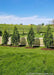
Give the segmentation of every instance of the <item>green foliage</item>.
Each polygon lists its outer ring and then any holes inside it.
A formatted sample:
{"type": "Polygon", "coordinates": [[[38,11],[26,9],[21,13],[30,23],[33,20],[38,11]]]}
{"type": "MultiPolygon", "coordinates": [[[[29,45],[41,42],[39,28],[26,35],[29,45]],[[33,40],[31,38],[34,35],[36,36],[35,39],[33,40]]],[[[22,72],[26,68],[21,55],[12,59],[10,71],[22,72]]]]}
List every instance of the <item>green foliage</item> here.
{"type": "Polygon", "coordinates": [[[51,45],[53,41],[53,34],[52,36],[50,25],[49,27],[48,25],[47,30],[43,38],[44,43],[47,48],[49,48],[51,45]]]}
{"type": "Polygon", "coordinates": [[[20,40],[20,44],[21,46],[25,46],[26,44],[26,40],[23,36],[20,40]]]}
{"type": "Polygon", "coordinates": [[[52,48],[54,48],[54,38],[53,41],[51,45],[52,48]]]}
{"type": "Polygon", "coordinates": [[[33,44],[33,46],[38,46],[36,47],[40,46],[40,42],[39,38],[35,38],[35,40],[33,44]]]}
{"type": "Polygon", "coordinates": [[[18,31],[16,27],[15,25],[13,33],[11,40],[12,45],[14,46],[18,46],[18,45],[20,41],[20,36],[18,31]]]}
{"type": "Polygon", "coordinates": [[[32,27],[31,27],[29,32],[28,35],[27,39],[28,41],[29,46],[32,47],[34,40],[34,32],[32,27]]]}
{"type": "Polygon", "coordinates": [[[42,26],[44,26],[44,23],[42,23],[42,26]]]}
{"type": "Polygon", "coordinates": [[[2,31],[0,31],[0,36],[2,36],[2,31]]]}
{"type": "Polygon", "coordinates": [[[23,25],[23,23],[19,24],[22,25],[23,25]]]}
{"type": "Polygon", "coordinates": [[[9,34],[8,33],[5,29],[2,35],[2,43],[3,45],[7,45],[8,40],[9,36],[9,34]]]}

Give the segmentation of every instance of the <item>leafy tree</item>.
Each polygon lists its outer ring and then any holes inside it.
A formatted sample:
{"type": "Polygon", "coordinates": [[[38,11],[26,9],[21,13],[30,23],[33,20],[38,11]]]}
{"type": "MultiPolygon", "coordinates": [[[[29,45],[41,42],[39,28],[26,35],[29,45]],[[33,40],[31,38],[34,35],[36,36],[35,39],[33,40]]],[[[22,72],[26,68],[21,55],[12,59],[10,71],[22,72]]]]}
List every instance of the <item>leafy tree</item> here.
{"type": "Polygon", "coordinates": [[[8,40],[9,36],[9,34],[8,33],[5,29],[2,35],[2,43],[3,45],[7,45],[8,40]]]}
{"type": "Polygon", "coordinates": [[[19,24],[22,25],[23,25],[23,23],[19,24]]]}
{"type": "Polygon", "coordinates": [[[44,26],[44,23],[42,23],[42,26],[44,26]]]}
{"type": "Polygon", "coordinates": [[[18,45],[20,41],[20,36],[18,31],[16,27],[15,25],[13,33],[11,40],[12,45],[14,46],[18,46],[18,45]]]}
{"type": "Polygon", "coordinates": [[[51,45],[53,41],[53,34],[52,36],[50,25],[49,27],[48,25],[47,30],[44,36],[43,40],[46,47],[49,48],[51,45]]]}
{"type": "Polygon", "coordinates": [[[31,27],[29,32],[28,35],[27,39],[28,41],[29,46],[32,47],[34,40],[34,32],[32,27],[31,27]]]}

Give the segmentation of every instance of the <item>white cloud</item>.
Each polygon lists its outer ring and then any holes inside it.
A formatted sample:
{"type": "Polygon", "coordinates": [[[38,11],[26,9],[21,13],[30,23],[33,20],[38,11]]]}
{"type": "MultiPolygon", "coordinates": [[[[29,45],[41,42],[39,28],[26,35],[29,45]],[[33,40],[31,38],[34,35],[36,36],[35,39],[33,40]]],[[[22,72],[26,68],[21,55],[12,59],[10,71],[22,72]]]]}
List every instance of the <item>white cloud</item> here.
{"type": "Polygon", "coordinates": [[[10,24],[18,24],[23,23],[24,25],[31,24],[38,24],[45,23],[45,24],[49,23],[52,19],[53,18],[42,18],[44,17],[41,18],[37,16],[27,17],[19,17],[12,15],[0,15],[0,23],[5,24],[3,23],[10,24]]]}

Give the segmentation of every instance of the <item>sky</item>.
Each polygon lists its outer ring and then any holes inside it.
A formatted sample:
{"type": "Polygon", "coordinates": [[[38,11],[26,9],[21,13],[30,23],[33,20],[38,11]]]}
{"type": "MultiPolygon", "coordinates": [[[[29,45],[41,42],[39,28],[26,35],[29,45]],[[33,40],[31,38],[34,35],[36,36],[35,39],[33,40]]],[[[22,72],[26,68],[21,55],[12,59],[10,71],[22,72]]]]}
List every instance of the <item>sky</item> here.
{"type": "Polygon", "coordinates": [[[54,0],[0,0],[0,23],[4,24],[2,23],[11,24],[18,24],[23,23],[24,25],[31,24],[38,24],[45,23],[46,24],[51,23],[52,19],[54,19],[54,0]]]}

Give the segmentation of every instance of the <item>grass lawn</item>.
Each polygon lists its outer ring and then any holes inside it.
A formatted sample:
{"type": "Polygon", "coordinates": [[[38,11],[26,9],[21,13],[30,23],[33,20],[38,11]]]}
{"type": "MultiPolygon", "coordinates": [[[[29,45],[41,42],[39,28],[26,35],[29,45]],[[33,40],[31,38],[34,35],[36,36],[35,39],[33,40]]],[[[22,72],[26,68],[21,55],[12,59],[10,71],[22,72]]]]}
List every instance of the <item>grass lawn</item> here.
{"type": "MultiPolygon", "coordinates": [[[[47,50],[49,51],[42,50],[40,49],[44,47],[41,47],[33,49],[27,49],[23,47],[19,48],[21,47],[4,47],[0,46],[0,75],[30,75],[28,73],[54,73],[54,51],[53,50],[51,51],[47,50]]],[[[38,74],[34,74],[36,75],[38,74]]],[[[43,75],[45,74],[41,74],[43,75]]]]}
{"type": "MultiPolygon", "coordinates": [[[[43,36],[39,34],[35,33],[35,37],[39,38],[43,38],[43,36]]],[[[25,35],[20,35],[20,37],[27,37],[29,35],[27,34],[25,35]]]]}

